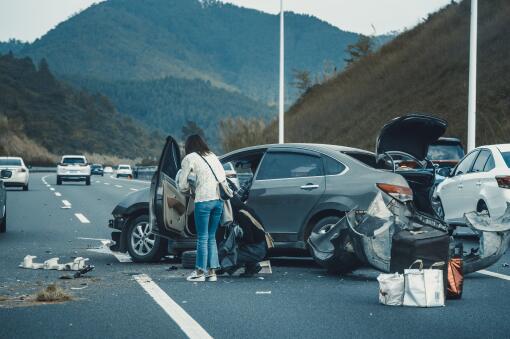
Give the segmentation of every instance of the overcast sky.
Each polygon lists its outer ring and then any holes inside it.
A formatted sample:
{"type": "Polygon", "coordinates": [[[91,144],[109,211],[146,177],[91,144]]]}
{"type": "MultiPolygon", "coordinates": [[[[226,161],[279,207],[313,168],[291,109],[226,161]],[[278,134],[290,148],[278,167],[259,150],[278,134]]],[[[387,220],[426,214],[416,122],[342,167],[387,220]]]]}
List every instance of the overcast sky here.
{"type": "MultiPolygon", "coordinates": [[[[452,0],[284,0],[285,9],[300,13],[311,14],[342,29],[367,34],[373,34],[372,24],[376,29],[376,33],[380,34],[412,27],[428,14],[448,4],[452,0]]],[[[65,21],[69,16],[86,8],[92,4],[103,0],[0,0],[0,42],[13,38],[30,42],[40,37],[60,22],[65,21]]],[[[221,0],[223,1],[250,8],[254,8],[271,13],[279,13],[280,0],[221,0]]]]}

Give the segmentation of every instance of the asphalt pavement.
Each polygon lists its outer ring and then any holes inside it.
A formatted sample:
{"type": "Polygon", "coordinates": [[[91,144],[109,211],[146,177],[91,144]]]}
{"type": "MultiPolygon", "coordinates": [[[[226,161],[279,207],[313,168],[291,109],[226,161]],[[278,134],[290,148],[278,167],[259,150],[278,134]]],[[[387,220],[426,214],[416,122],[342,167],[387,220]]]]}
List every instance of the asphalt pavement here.
{"type": "Polygon", "coordinates": [[[106,226],[112,209],[126,195],[148,186],[148,182],[94,176],[90,187],[80,183],[66,183],[57,187],[54,173],[32,173],[30,180],[30,192],[8,189],[8,218],[7,233],[0,235],[0,338],[129,338],[133,337],[156,338],[214,337],[219,338],[329,338],[417,337],[506,338],[510,336],[510,268],[503,265],[510,262],[509,253],[487,271],[499,273],[495,276],[477,273],[467,276],[462,300],[448,301],[445,308],[420,309],[378,305],[377,271],[366,268],[344,276],[329,276],[309,258],[271,258],[273,273],[247,279],[236,277],[220,277],[217,283],[189,283],[184,279],[190,273],[169,257],[157,264],[138,264],[130,262],[127,256],[101,247],[101,239],[110,239],[110,229],[106,226]],[[17,267],[26,254],[37,256],[37,263],[56,256],[63,264],[78,256],[89,258],[95,270],[78,279],[64,280],[58,279],[68,272],[24,269],[17,267]],[[31,296],[51,283],[58,283],[73,299],[59,304],[34,302],[31,296]]]}

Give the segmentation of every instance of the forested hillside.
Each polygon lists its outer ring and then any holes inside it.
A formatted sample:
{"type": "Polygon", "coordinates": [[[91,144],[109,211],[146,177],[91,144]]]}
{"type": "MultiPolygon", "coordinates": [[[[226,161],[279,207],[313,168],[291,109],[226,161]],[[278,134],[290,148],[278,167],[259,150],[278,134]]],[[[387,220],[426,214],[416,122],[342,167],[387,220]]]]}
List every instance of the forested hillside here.
{"type": "MultiPolygon", "coordinates": [[[[278,16],[215,1],[183,0],[111,0],[94,5],[59,25],[25,49],[22,53],[38,59],[45,57],[58,75],[79,76],[109,81],[116,80],[148,80],[164,78],[170,76],[181,78],[197,78],[210,81],[216,86],[240,89],[243,94],[269,101],[276,100],[278,79],[279,21],[278,16]]],[[[339,70],[343,67],[346,47],[358,38],[357,34],[343,31],[315,17],[286,13],[286,55],[287,77],[290,82],[293,69],[307,70],[314,74],[322,73],[326,64],[339,70]]]]}
{"type": "Polygon", "coordinates": [[[0,56],[0,136],[0,152],[4,154],[14,152],[18,155],[27,157],[29,161],[39,156],[42,163],[56,154],[92,152],[110,155],[116,155],[131,158],[152,156],[160,154],[163,137],[149,132],[131,119],[117,113],[114,107],[106,97],[101,95],[92,95],[84,91],[78,91],[54,77],[44,60],[36,67],[30,58],[19,59],[10,54],[0,56]]]}
{"type": "MultiPolygon", "coordinates": [[[[376,53],[355,63],[347,70],[331,80],[308,91],[286,114],[286,136],[288,141],[331,143],[374,149],[376,137],[383,124],[394,117],[412,112],[422,112],[445,118],[449,123],[447,134],[466,140],[469,50],[470,2],[465,0],[458,4],[454,3],[437,13],[432,15],[422,24],[399,36],[376,53]]],[[[510,83],[507,78],[510,73],[510,2],[506,0],[479,1],[477,140],[477,144],[510,143],[510,83]]],[[[276,127],[274,123],[267,132],[275,141],[276,127]]]]}
{"type": "Polygon", "coordinates": [[[194,122],[204,130],[208,141],[213,147],[217,148],[219,144],[219,134],[218,127],[221,120],[230,117],[258,117],[269,121],[272,112],[276,112],[276,110],[236,92],[232,92],[214,87],[210,83],[197,79],[191,80],[168,77],[163,79],[142,81],[122,81],[110,82],[74,78],[69,80],[75,85],[86,88],[92,93],[98,92],[107,96],[119,111],[143,122],[148,126],[158,129],[181,139],[182,129],[189,121],[194,122]]]}

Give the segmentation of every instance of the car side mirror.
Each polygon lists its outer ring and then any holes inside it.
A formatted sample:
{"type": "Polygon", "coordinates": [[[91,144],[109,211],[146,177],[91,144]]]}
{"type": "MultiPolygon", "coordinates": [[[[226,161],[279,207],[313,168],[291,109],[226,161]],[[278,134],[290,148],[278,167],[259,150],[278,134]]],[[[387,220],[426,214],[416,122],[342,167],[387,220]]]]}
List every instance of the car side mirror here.
{"type": "Polygon", "coordinates": [[[3,179],[7,179],[11,177],[12,175],[12,171],[6,170],[1,170],[0,173],[0,178],[3,179]]]}

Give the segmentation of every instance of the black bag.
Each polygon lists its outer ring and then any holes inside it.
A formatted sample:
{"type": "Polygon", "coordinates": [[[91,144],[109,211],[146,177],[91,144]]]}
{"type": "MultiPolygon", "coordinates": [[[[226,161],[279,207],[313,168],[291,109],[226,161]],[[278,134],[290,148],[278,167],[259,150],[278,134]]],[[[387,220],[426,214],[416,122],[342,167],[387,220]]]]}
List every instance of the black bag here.
{"type": "Polygon", "coordinates": [[[218,246],[218,256],[221,268],[224,269],[228,269],[237,265],[238,257],[238,253],[237,234],[235,228],[239,226],[232,224],[226,227],[225,234],[223,239],[218,246]]]}
{"type": "Polygon", "coordinates": [[[227,180],[220,182],[212,168],[208,162],[203,156],[199,154],[200,156],[206,163],[209,167],[217,182],[219,187],[220,198],[225,201],[231,199],[234,195],[233,191],[229,186],[227,180]]]}
{"type": "MultiPolygon", "coordinates": [[[[447,263],[449,255],[449,242],[450,238],[448,233],[426,226],[416,230],[402,230],[394,234],[392,240],[390,268],[390,272],[404,273],[404,269],[407,269],[416,260],[421,259],[425,267],[429,267],[436,262],[442,262],[447,263]]],[[[445,287],[446,289],[448,273],[447,265],[442,266],[445,287]]]]}

